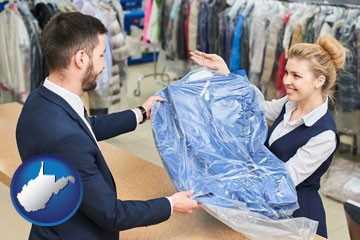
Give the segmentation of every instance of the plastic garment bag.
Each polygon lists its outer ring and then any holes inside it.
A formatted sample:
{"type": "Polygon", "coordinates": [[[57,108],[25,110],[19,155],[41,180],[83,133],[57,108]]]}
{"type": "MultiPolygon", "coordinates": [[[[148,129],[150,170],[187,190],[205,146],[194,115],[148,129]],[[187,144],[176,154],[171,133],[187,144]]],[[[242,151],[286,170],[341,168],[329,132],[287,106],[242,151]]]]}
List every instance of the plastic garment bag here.
{"type": "Polygon", "coordinates": [[[305,235],[299,228],[314,235],[317,223],[313,221],[295,220],[289,217],[298,207],[295,187],[281,160],[277,159],[264,145],[267,134],[267,127],[265,118],[257,101],[255,91],[245,76],[236,74],[222,75],[202,68],[191,72],[179,81],[163,89],[156,94],[164,98],[164,102],[155,103],[152,112],[153,136],[165,167],[171,179],[177,190],[194,190],[194,198],[202,204],[206,210],[235,229],[251,236],[257,230],[265,227],[257,222],[265,222],[268,227],[273,224],[280,229],[278,219],[285,219],[284,230],[279,231],[277,236],[288,236],[305,235]],[[239,220],[241,225],[247,224],[246,229],[234,227],[239,220]],[[219,213],[219,209],[224,209],[223,213],[219,213]]]}

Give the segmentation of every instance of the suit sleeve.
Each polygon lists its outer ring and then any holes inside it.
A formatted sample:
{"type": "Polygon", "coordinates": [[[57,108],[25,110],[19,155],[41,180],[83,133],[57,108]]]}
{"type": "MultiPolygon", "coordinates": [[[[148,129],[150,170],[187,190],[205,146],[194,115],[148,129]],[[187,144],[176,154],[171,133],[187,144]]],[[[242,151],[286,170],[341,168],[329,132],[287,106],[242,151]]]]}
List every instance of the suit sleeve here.
{"type": "MultiPolygon", "coordinates": [[[[118,199],[114,190],[107,182],[104,175],[100,173],[99,168],[107,168],[106,162],[99,164],[100,160],[95,157],[99,153],[95,145],[91,142],[87,142],[88,137],[84,138],[73,134],[68,134],[59,139],[54,145],[53,153],[58,155],[70,161],[79,172],[82,178],[83,186],[83,199],[78,211],[80,211],[104,230],[113,232],[132,228],[160,223],[168,219],[171,214],[171,207],[167,198],[159,198],[146,201],[122,201],[118,199]]],[[[102,172],[108,172],[111,178],[110,171],[102,169],[102,172]]]]}
{"type": "Polygon", "coordinates": [[[121,112],[109,114],[99,115],[95,117],[91,117],[91,122],[93,130],[97,140],[100,141],[104,140],[135,130],[137,125],[135,113],[131,110],[127,110],[121,112]]]}

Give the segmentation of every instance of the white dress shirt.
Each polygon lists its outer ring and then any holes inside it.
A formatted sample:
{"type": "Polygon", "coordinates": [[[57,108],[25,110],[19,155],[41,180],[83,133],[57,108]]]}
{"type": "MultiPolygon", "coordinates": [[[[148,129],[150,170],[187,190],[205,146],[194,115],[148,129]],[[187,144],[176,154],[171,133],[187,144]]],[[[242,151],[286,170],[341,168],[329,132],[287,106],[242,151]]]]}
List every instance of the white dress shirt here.
{"type": "Polygon", "coordinates": [[[63,98],[73,109],[80,117],[86,125],[91,133],[96,142],[97,142],[97,140],[95,136],[92,128],[89,123],[85,118],[84,106],[81,97],[71,92],[64,88],[63,88],[56,84],[50,81],[46,78],[43,85],[45,87],[49,90],[53,92],[63,98]]]}
{"type": "MultiPolygon", "coordinates": [[[[295,185],[296,186],[302,182],[316,171],[317,168],[321,166],[335,150],[336,146],[336,134],[331,130],[327,130],[313,137],[304,145],[297,150],[296,154],[289,159],[285,164],[285,166],[289,173],[295,185]]],[[[254,86],[260,105],[265,114],[267,120],[275,121],[286,102],[284,118],[274,130],[269,139],[269,146],[278,139],[303,124],[307,126],[311,126],[323,116],[325,115],[328,109],[328,97],[324,103],[302,118],[290,122],[291,115],[297,106],[297,103],[292,101],[288,101],[287,96],[282,98],[270,101],[265,101],[264,97],[261,91],[254,86]]]]}

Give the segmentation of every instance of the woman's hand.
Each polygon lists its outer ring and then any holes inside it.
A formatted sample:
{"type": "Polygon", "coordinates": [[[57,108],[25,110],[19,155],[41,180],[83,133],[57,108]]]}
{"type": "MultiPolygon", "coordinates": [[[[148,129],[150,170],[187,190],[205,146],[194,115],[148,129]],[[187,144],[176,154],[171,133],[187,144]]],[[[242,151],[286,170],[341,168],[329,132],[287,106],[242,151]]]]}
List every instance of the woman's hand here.
{"type": "Polygon", "coordinates": [[[193,52],[190,52],[191,58],[194,62],[200,65],[216,71],[221,73],[226,74],[230,73],[230,71],[227,66],[223,58],[218,55],[214,54],[207,54],[197,50],[193,52]]]}

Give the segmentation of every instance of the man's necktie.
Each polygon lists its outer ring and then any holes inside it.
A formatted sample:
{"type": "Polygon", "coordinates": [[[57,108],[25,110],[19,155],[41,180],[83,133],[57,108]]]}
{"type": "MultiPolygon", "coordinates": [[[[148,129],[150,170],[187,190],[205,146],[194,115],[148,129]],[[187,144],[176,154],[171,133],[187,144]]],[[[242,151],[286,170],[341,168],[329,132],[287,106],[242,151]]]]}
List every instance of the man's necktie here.
{"type": "Polygon", "coordinates": [[[87,121],[90,125],[91,127],[91,124],[89,116],[87,113],[87,111],[85,107],[84,109],[84,116],[87,121]]]}

